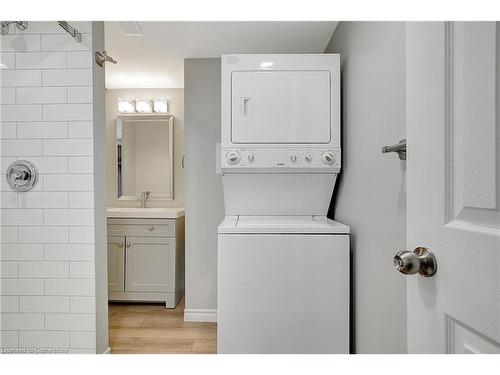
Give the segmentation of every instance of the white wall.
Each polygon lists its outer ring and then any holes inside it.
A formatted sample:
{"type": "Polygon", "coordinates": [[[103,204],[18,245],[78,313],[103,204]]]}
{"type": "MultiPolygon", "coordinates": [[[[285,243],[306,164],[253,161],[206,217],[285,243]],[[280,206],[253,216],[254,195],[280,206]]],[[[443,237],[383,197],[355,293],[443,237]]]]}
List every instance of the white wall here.
{"type": "Polygon", "coordinates": [[[186,59],[184,67],[186,118],[186,221],[186,301],[185,320],[215,321],[217,304],[217,228],[224,216],[224,209],[221,176],[216,174],[216,143],[220,142],[220,59],[186,59]]]}
{"type": "Polygon", "coordinates": [[[353,280],[354,342],[355,353],[402,353],[406,351],[406,278],[394,270],[392,259],[397,250],[406,249],[406,164],[394,154],[381,154],[381,146],[395,143],[406,136],[405,111],[405,27],[403,22],[340,22],[325,52],[340,53],[342,58],[343,169],[336,200],[335,219],[351,227],[352,276],[353,280]]]}
{"type": "Polygon", "coordinates": [[[1,178],[1,287],[1,346],[15,348],[55,348],[64,351],[96,353],[95,261],[96,255],[94,217],[94,163],[92,85],[92,28],[90,22],[77,22],[71,23],[84,33],[82,43],[78,43],[54,22],[30,22],[27,30],[16,34],[12,26],[12,34],[0,37],[1,61],[7,68],[1,70],[1,154],[2,174],[14,159],[28,159],[39,168],[40,180],[34,192],[14,193],[6,183],[5,178],[1,178]]]}
{"type": "Polygon", "coordinates": [[[168,100],[168,113],[174,115],[174,153],[173,157],[174,175],[174,199],[169,201],[148,201],[148,207],[183,207],[185,191],[184,184],[184,170],[182,167],[182,157],[184,153],[184,89],[108,89],[106,92],[106,144],[107,152],[107,201],[109,206],[118,207],[140,207],[140,201],[117,200],[116,172],[116,149],[115,145],[116,141],[116,118],[119,114],[117,110],[117,102],[119,97],[130,98],[145,97],[150,98],[163,97],[168,100]]]}

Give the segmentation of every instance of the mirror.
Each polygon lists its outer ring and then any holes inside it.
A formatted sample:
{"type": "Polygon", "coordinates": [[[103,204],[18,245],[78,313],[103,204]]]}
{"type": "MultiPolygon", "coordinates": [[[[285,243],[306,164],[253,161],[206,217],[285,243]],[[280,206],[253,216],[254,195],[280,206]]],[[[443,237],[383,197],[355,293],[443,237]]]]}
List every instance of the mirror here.
{"type": "Polygon", "coordinates": [[[116,137],[117,193],[119,200],[139,200],[142,192],[151,191],[150,200],[173,200],[173,115],[124,115],[117,118],[116,127],[116,137]]]}

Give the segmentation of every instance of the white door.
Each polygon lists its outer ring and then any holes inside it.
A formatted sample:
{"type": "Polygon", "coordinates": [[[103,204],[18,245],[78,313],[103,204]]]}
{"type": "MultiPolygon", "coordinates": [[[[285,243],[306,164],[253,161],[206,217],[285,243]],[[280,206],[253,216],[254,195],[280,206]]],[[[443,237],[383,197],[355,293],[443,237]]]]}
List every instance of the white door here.
{"type": "Polygon", "coordinates": [[[125,290],[131,292],[174,292],[175,274],[175,239],[156,237],[126,237],[126,257],[125,290]]]}
{"type": "Polygon", "coordinates": [[[247,71],[232,73],[232,120],[231,139],[235,143],[329,143],[331,138],[331,79],[329,71],[247,71]]]}
{"type": "Polygon", "coordinates": [[[124,291],[124,256],[125,252],[124,247],[125,237],[113,237],[111,236],[107,238],[107,258],[108,280],[108,291],[124,291]]]}
{"type": "Polygon", "coordinates": [[[441,22],[411,23],[406,28],[407,52],[407,99],[408,153],[407,167],[408,215],[408,250],[422,245],[434,252],[437,260],[437,271],[434,277],[407,276],[407,327],[408,353],[500,353],[500,169],[499,88],[500,26],[492,22],[445,23],[441,22]]]}

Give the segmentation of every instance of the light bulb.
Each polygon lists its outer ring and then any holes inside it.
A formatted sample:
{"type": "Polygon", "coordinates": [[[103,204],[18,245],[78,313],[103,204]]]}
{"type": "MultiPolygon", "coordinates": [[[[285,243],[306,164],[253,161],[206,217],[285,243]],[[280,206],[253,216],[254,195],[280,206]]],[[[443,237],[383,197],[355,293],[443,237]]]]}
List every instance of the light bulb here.
{"type": "Polygon", "coordinates": [[[159,113],[167,113],[168,111],[168,103],[166,99],[164,98],[158,98],[154,100],[153,109],[154,107],[154,112],[159,113]]]}
{"type": "Polygon", "coordinates": [[[152,111],[151,101],[149,99],[145,98],[137,98],[136,101],[136,111],[139,113],[151,113],[152,111]]]}
{"type": "Polygon", "coordinates": [[[133,113],[135,112],[134,105],[134,101],[130,99],[119,98],[118,101],[118,112],[123,113],[133,113]]]}

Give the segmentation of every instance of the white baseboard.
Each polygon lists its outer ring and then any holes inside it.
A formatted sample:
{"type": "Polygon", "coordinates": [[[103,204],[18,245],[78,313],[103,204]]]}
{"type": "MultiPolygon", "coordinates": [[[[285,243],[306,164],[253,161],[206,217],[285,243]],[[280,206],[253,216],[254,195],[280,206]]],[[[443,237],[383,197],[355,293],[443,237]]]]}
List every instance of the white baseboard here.
{"type": "Polygon", "coordinates": [[[184,321],[189,322],[217,322],[217,309],[184,309],[184,321]]]}

